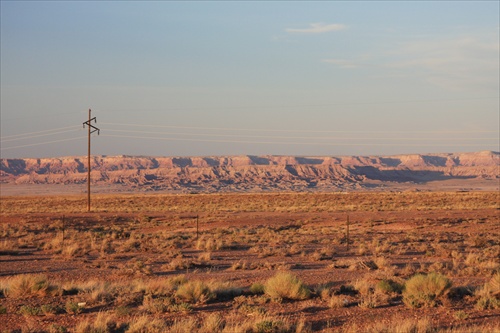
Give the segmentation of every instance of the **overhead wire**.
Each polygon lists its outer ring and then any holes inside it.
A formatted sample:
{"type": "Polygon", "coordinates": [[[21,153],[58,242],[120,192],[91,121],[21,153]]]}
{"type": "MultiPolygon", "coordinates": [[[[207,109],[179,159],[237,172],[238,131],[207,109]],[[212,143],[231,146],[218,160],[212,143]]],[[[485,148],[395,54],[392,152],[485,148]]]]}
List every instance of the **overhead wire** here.
{"type": "Polygon", "coordinates": [[[16,137],[24,136],[28,136],[36,134],[50,132],[68,129],[73,128],[82,127],[77,125],[71,125],[73,126],[69,126],[58,128],[53,129],[38,131],[25,133],[12,135],[8,136],[4,136],[0,137],[2,140],[11,138],[16,137]]]}
{"type": "MultiPolygon", "coordinates": [[[[303,145],[337,146],[433,146],[437,147],[448,146],[484,146],[484,144],[472,144],[468,143],[458,144],[432,144],[390,143],[375,143],[371,142],[367,143],[337,143],[315,142],[284,142],[262,141],[233,140],[213,139],[199,139],[185,138],[163,137],[137,136],[120,135],[106,134],[102,134],[102,137],[128,138],[137,139],[148,139],[170,141],[180,141],[203,142],[235,143],[254,144],[270,144],[303,145]]],[[[487,145],[492,147],[493,145],[487,145]]]]}
{"type": "MultiPolygon", "coordinates": [[[[405,137],[340,137],[322,136],[262,135],[242,134],[241,132],[251,132],[264,133],[268,132],[279,133],[304,133],[369,134],[447,134],[498,133],[498,131],[466,130],[396,131],[378,130],[374,131],[360,130],[323,130],[289,129],[242,128],[230,127],[188,126],[151,124],[137,124],[110,122],[103,122],[104,130],[110,132],[121,132],[143,134],[171,135],[176,137],[139,136],[106,134],[102,136],[113,137],[140,139],[181,141],[212,142],[244,143],[253,144],[281,144],[306,145],[353,146],[363,145],[400,146],[496,146],[499,144],[477,143],[464,142],[460,144],[444,143],[423,144],[397,143],[378,143],[372,142],[381,140],[404,141],[429,141],[433,140],[450,141],[466,140],[471,141],[497,140],[497,138],[478,137],[472,138],[421,137],[417,138],[405,137]],[[236,136],[240,138],[300,140],[349,140],[354,141],[369,140],[369,143],[347,143],[339,142],[335,143],[321,142],[303,142],[252,140],[226,139],[210,139],[206,137],[219,138],[231,138],[236,136]],[[179,132],[174,133],[124,129],[107,128],[105,126],[133,128],[156,128],[201,131],[199,130],[225,132],[216,134],[179,132]],[[189,138],[179,138],[179,136],[203,137],[203,139],[189,138]],[[234,134],[230,132],[239,132],[234,134]]],[[[47,130],[36,131],[0,137],[1,142],[7,142],[30,139],[72,132],[80,125],[74,125],[47,130]]],[[[75,140],[83,138],[78,137],[6,147],[0,149],[5,150],[75,140]]],[[[453,101],[445,99],[437,100],[387,101],[378,103],[404,103],[453,101]]],[[[360,102],[358,103],[342,103],[323,105],[322,106],[357,104],[371,104],[375,102],[360,102]]],[[[476,99],[464,98],[455,100],[478,100],[476,99]]]]}
{"type": "Polygon", "coordinates": [[[49,141],[45,142],[42,142],[30,144],[21,145],[9,147],[1,147],[0,150],[6,150],[20,148],[35,146],[37,146],[47,144],[62,142],[71,141],[87,138],[84,136],[82,137],[69,138],[58,140],[49,141]]]}
{"type": "Polygon", "coordinates": [[[268,129],[246,128],[210,127],[190,126],[163,125],[143,124],[118,123],[101,122],[100,125],[109,125],[133,127],[163,128],[181,129],[204,130],[229,131],[244,131],[267,132],[287,132],[310,133],[447,133],[495,133],[499,133],[496,131],[471,130],[449,131],[381,131],[351,130],[313,130],[291,129],[268,129]]]}
{"type": "MultiPolygon", "coordinates": [[[[407,137],[403,138],[399,137],[395,138],[387,137],[376,138],[370,137],[356,137],[358,138],[350,137],[335,137],[319,136],[321,137],[313,136],[278,136],[270,135],[226,134],[217,134],[195,133],[178,133],[158,132],[131,130],[125,130],[109,129],[109,128],[105,131],[112,132],[119,132],[147,134],[153,134],[187,136],[216,137],[233,137],[260,138],[287,139],[303,139],[336,140],[398,140],[421,141],[425,141],[436,140],[436,138],[429,137],[421,138],[409,138],[407,137]]],[[[494,140],[497,138],[467,138],[467,140],[494,140]]],[[[456,140],[461,140],[464,138],[438,138],[441,140],[451,141],[456,140]]]]}
{"type": "Polygon", "coordinates": [[[72,138],[66,138],[62,139],[39,142],[29,144],[25,144],[7,147],[3,147],[3,143],[7,142],[23,140],[55,135],[72,132],[76,132],[80,126],[76,125],[71,125],[73,126],[69,126],[51,129],[46,130],[29,132],[25,133],[6,136],[1,137],[0,141],[2,144],[0,150],[7,150],[27,147],[36,146],[60,142],[73,141],[81,138],[82,137],[72,138]]]}
{"type": "Polygon", "coordinates": [[[55,135],[65,133],[78,131],[76,129],[72,129],[72,130],[59,131],[57,132],[42,134],[35,135],[22,137],[18,138],[6,139],[7,140],[2,139],[1,141],[2,143],[5,142],[15,141],[28,139],[41,137],[55,135]]]}

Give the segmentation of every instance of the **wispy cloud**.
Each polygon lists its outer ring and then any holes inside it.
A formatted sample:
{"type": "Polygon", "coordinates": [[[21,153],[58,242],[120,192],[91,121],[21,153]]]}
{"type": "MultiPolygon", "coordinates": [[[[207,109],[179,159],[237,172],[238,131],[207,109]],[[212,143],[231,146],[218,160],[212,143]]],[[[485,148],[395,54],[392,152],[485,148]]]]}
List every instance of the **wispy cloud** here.
{"type": "Polygon", "coordinates": [[[494,87],[498,88],[499,61],[498,63],[499,49],[498,42],[482,38],[469,36],[453,39],[439,39],[415,41],[409,42],[388,55],[393,59],[386,67],[400,70],[411,69],[415,70],[431,84],[453,89],[459,89],[478,85],[494,87]]]}
{"type": "Polygon", "coordinates": [[[334,31],[338,31],[342,30],[347,29],[347,26],[342,24],[332,24],[316,23],[312,23],[306,28],[288,28],[284,30],[289,33],[306,34],[317,34],[329,32],[334,31]]]}

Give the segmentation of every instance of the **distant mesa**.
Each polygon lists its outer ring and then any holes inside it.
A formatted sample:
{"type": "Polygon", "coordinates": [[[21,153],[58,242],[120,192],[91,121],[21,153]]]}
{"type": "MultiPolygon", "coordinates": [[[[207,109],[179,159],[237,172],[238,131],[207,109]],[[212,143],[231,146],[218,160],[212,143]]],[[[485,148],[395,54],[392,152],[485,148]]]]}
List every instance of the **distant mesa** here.
{"type": "MultiPolygon", "coordinates": [[[[129,156],[93,156],[91,162],[92,183],[102,187],[108,185],[120,185],[124,190],[145,191],[190,192],[265,191],[331,191],[379,189],[414,186],[424,186],[453,183],[455,187],[466,186],[482,186],[498,188],[499,180],[500,153],[492,151],[466,153],[420,154],[385,156],[246,156],[168,157],[129,156]]],[[[4,184],[84,184],[87,180],[86,157],[51,158],[0,159],[0,182],[4,184]]]]}

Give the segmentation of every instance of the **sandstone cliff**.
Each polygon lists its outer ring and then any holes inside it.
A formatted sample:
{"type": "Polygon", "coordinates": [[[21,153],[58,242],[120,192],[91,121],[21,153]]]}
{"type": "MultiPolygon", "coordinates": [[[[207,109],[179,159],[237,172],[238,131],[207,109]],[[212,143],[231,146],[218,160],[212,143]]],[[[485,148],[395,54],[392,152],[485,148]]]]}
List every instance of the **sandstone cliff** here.
{"type": "MultiPolygon", "coordinates": [[[[420,184],[451,179],[486,179],[499,181],[500,156],[499,152],[485,151],[473,153],[379,156],[304,157],[284,156],[238,156],[216,157],[145,157],[123,156],[93,156],[91,162],[91,174],[92,182],[99,185],[120,184],[130,189],[153,190],[196,191],[206,192],[225,191],[289,190],[296,191],[346,189],[380,186],[387,182],[420,184]]],[[[0,159],[0,182],[20,184],[84,184],[87,180],[86,157],[61,157],[63,158],[21,159],[0,159]]]]}

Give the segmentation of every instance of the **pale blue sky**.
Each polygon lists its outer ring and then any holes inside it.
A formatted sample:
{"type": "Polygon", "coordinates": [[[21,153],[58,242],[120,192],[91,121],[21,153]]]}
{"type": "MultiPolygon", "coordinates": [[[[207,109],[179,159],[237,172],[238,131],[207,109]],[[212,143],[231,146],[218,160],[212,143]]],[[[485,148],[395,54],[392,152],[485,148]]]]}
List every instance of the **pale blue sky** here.
{"type": "Polygon", "coordinates": [[[42,157],[86,154],[86,133],[82,126],[91,107],[102,135],[93,137],[93,153],[111,155],[152,155],[159,156],[267,154],[316,155],[388,155],[392,154],[499,150],[499,1],[277,2],[85,2],[1,1],[1,157],[42,157]]]}

